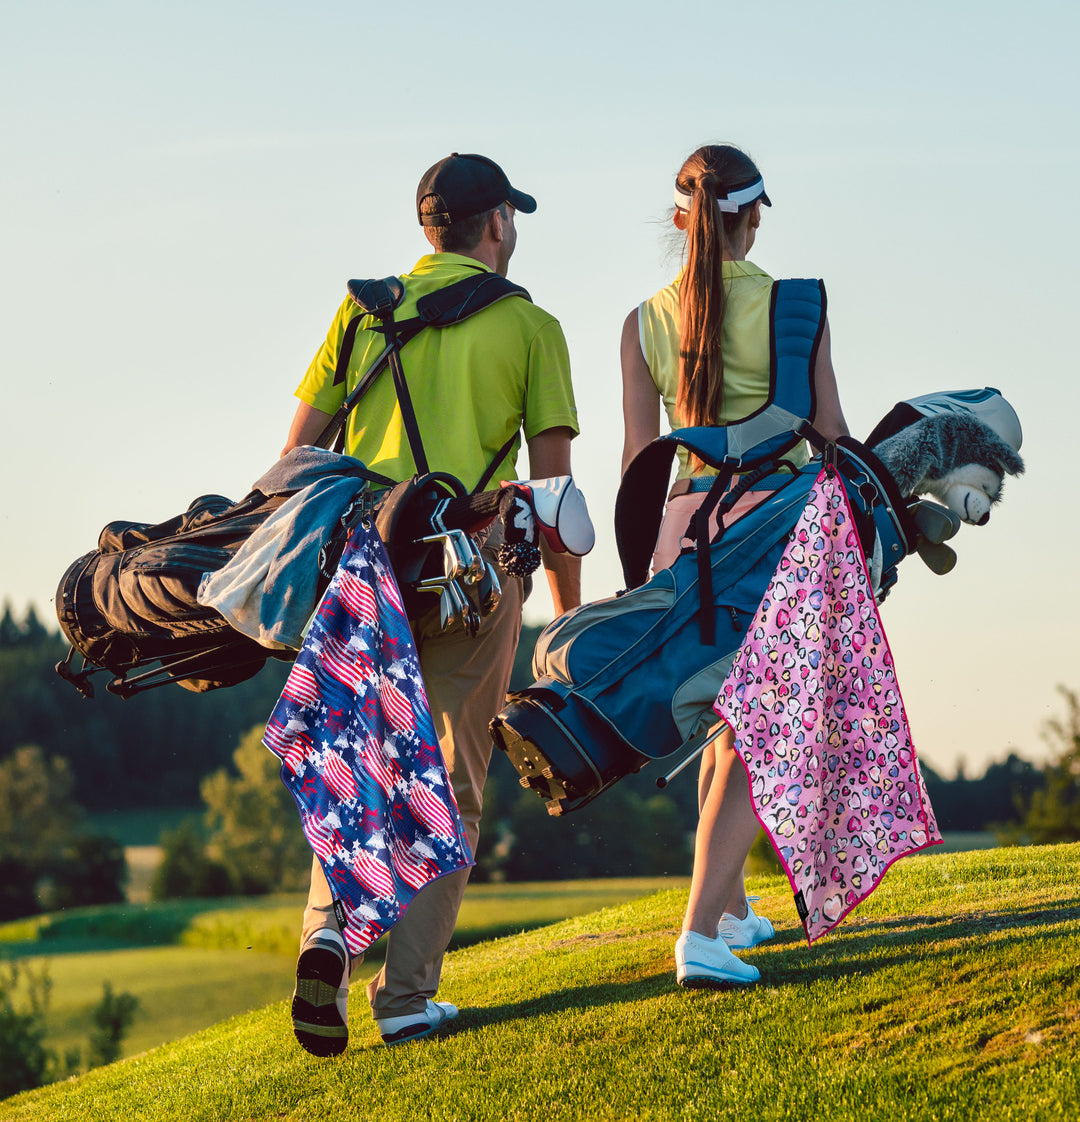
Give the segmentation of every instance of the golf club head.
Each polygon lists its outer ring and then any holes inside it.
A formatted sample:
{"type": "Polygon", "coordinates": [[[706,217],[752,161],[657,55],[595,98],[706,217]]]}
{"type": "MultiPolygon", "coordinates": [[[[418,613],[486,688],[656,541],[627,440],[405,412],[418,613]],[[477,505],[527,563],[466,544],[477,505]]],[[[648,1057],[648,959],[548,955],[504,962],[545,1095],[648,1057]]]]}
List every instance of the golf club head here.
{"type": "Polygon", "coordinates": [[[918,500],[910,506],[913,519],[920,533],[929,543],[940,544],[952,538],[958,531],[961,524],[961,518],[947,507],[938,503],[925,500],[918,500]]]}
{"type": "Polygon", "coordinates": [[[502,592],[500,583],[493,566],[490,562],[485,562],[485,569],[483,577],[479,583],[477,593],[481,614],[485,616],[490,615],[498,605],[501,599],[502,592]]]}
{"type": "Polygon", "coordinates": [[[939,575],[944,575],[952,571],[957,561],[957,554],[948,544],[931,542],[920,535],[916,547],[920,557],[931,571],[939,575]]]}
{"type": "Polygon", "coordinates": [[[474,583],[482,574],[482,563],[467,534],[460,529],[453,529],[419,539],[423,543],[443,543],[444,576],[446,580],[455,580],[464,578],[470,583],[474,583]]]}

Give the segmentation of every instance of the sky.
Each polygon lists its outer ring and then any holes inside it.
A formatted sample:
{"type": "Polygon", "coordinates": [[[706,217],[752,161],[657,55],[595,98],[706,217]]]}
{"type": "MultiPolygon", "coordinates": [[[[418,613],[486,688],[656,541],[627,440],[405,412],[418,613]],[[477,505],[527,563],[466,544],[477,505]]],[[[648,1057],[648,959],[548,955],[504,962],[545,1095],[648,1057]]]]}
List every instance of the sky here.
{"type": "MultiPolygon", "coordinates": [[[[622,445],[618,337],[626,312],[673,277],[679,262],[666,234],[674,172],[698,144],[729,140],[747,149],[762,169],[771,199],[751,259],[773,275],[825,278],[838,386],[853,435],[863,437],[896,401],[931,391],[996,386],[1022,419],[1026,468],[985,527],[961,527],[956,570],[939,578],[910,558],[882,611],[918,753],[940,772],[976,774],[1009,751],[1044,760],[1043,722],[1064,711],[1057,684],[1080,688],[1073,639],[1080,617],[1071,577],[1080,542],[1070,477],[1080,433],[1074,329],[1080,255],[1077,44],[1080,6],[1063,2],[774,3],[764,6],[690,0],[676,6],[550,2],[541,6],[304,3],[0,0],[0,385],[5,423],[0,597],[48,618],[57,581],[110,520],[163,521],[208,491],[239,499],[279,453],[296,403],[291,394],[326,332],[349,278],[403,273],[427,250],[414,213],[415,184],[427,166],[453,150],[489,154],[540,207],[521,218],[510,276],[562,322],[569,343],[582,428],[573,467],[599,530],[582,574],[586,600],[609,596],[622,586],[611,522],[622,445]]],[[[550,619],[551,602],[541,590],[525,608],[530,623],[550,619]]]]}

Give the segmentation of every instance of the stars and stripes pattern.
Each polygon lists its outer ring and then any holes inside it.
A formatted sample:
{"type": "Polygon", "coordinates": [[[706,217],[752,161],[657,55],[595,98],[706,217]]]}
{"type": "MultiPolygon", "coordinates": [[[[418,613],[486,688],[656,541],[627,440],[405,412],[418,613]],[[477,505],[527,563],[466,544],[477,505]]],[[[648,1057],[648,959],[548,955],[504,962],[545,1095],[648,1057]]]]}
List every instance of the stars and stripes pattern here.
{"type": "Polygon", "coordinates": [[[473,864],[436,736],[411,635],[398,590],[382,544],[372,527],[354,530],[269,722],[262,742],[283,761],[282,778],[297,803],[303,831],[320,862],[345,917],[344,937],[354,957],[398,921],[417,891],[432,880],[473,864]]]}

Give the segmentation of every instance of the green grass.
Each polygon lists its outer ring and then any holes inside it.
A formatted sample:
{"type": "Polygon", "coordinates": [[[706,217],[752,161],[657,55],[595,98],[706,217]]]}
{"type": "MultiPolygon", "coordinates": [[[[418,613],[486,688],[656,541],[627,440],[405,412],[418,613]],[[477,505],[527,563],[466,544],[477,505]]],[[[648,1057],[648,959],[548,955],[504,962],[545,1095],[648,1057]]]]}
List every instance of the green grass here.
{"type": "Polygon", "coordinates": [[[448,956],[441,995],[465,1010],[442,1037],[388,1051],[381,1046],[362,997],[352,1001],[350,1049],[340,1060],[319,1061],[297,1049],[291,1035],[284,1001],[129,1060],[0,1104],[0,1119],[350,1119],[369,1114],[391,1120],[614,1119],[845,1119],[1030,1120],[1080,1117],[1080,1078],[1075,1060],[1080,1034],[1080,845],[936,855],[899,863],[875,895],[833,934],[809,950],[798,927],[786,882],[773,876],[753,882],[765,912],[779,924],[779,938],[749,954],[764,972],[760,985],[740,992],[680,991],[673,979],[673,944],[686,894],[682,887],[519,935],[465,947],[448,956]]]}
{"type": "Polygon", "coordinates": [[[48,1019],[50,1031],[46,1044],[62,1055],[69,1047],[85,1047],[91,1028],[90,1010],[101,1000],[103,980],[111,983],[114,993],[127,992],[137,995],[140,1004],[123,1046],[123,1055],[134,1055],[216,1023],[241,1012],[283,1000],[291,994],[295,956],[253,954],[242,951],[214,950],[195,951],[180,947],[155,947],[130,950],[61,955],[47,959],[52,988],[48,1019]]]}
{"type": "MultiPolygon", "coordinates": [[[[62,1055],[69,1047],[86,1045],[92,1007],[101,999],[103,981],[110,981],[114,992],[131,992],[141,1003],[123,1047],[123,1055],[130,1056],[291,995],[303,895],[248,899],[188,900],[79,909],[0,925],[0,958],[15,957],[37,966],[47,963],[52,985],[47,1044],[62,1055]]],[[[623,902],[676,881],[657,878],[619,879],[507,885],[473,885],[468,888],[453,941],[457,947],[623,902]]],[[[383,957],[380,942],[353,975],[360,986],[377,971],[383,957]]]]}

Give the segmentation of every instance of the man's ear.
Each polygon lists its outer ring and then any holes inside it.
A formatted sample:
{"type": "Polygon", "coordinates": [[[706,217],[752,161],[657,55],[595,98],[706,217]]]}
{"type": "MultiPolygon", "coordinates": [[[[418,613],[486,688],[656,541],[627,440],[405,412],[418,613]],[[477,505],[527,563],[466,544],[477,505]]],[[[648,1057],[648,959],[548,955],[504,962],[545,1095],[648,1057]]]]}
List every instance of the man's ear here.
{"type": "Polygon", "coordinates": [[[749,214],[749,224],[751,228],[755,229],[759,228],[761,220],[761,202],[759,198],[751,206],[749,214]]]}
{"type": "Polygon", "coordinates": [[[500,207],[496,207],[492,212],[488,224],[488,231],[491,237],[496,243],[500,243],[504,240],[505,220],[500,207]]]}

